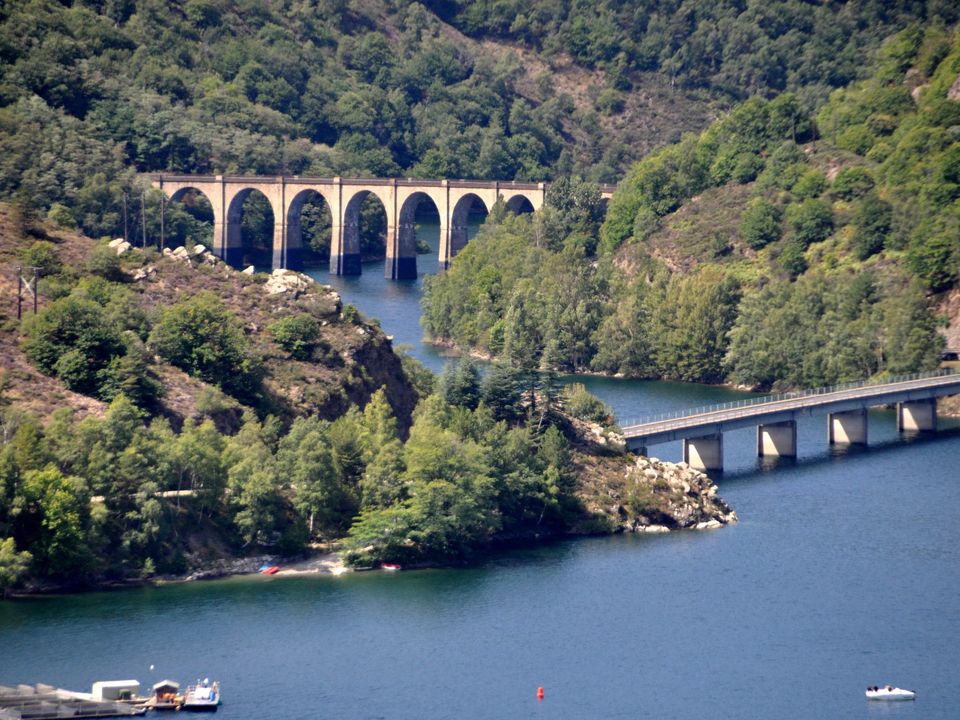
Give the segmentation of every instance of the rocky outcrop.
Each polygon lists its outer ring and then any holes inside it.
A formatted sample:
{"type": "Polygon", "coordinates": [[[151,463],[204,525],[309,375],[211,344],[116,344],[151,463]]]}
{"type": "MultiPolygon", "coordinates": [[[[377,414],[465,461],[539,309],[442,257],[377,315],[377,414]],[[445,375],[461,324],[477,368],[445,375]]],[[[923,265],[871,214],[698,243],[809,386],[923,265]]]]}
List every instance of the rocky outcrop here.
{"type": "Polygon", "coordinates": [[[108,246],[114,250],[118,256],[122,255],[131,250],[132,247],[130,243],[121,238],[116,238],[109,242],[108,246]]]}
{"type": "Polygon", "coordinates": [[[314,284],[314,280],[307,275],[287,269],[277,268],[271,274],[264,286],[264,290],[271,295],[281,294],[285,293],[294,298],[298,297],[308,291],[314,284]]]}
{"type": "Polygon", "coordinates": [[[162,254],[166,257],[170,257],[185,263],[189,264],[194,260],[212,265],[218,263],[218,258],[212,253],[208,252],[206,247],[198,244],[189,249],[183,245],[172,249],[168,247],[163,248],[162,254]]]}
{"type": "Polygon", "coordinates": [[[718,494],[716,486],[708,476],[684,463],[677,464],[640,456],[627,472],[626,493],[618,512],[622,520],[620,526],[624,531],[643,532],[665,532],[677,529],[706,529],[717,528],[737,520],[736,514],[718,494]]]}

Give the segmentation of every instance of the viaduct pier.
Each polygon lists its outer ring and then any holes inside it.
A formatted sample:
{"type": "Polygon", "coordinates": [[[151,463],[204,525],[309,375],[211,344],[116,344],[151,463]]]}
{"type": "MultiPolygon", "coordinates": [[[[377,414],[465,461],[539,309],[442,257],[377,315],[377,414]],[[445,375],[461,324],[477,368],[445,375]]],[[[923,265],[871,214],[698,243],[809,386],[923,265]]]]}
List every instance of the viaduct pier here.
{"type": "Polygon", "coordinates": [[[960,394],[960,374],[949,369],[889,379],[880,382],[863,382],[748,399],[651,418],[645,422],[623,427],[624,435],[628,449],[645,455],[649,445],[678,440],[683,442],[683,461],[700,470],[723,470],[723,432],[753,426],[757,427],[757,451],[759,456],[797,457],[796,421],[801,417],[825,413],[827,420],[827,439],[830,444],[867,444],[868,434],[867,411],[868,407],[896,405],[898,431],[935,431],[937,425],[936,402],[938,397],[960,394]]]}
{"type": "MultiPolygon", "coordinates": [[[[262,193],[270,203],[274,217],[272,268],[302,268],[303,248],[300,214],[306,200],[313,193],[320,194],[331,213],[330,273],[341,275],[360,275],[359,215],[361,204],[371,195],[378,199],[386,212],[387,224],[385,276],[394,279],[416,278],[416,242],[414,218],[420,203],[432,203],[440,217],[439,267],[448,268],[454,256],[468,243],[467,218],[473,207],[478,206],[489,212],[500,198],[510,211],[537,210],[544,204],[548,184],[473,180],[432,180],[332,177],[151,175],[151,185],[162,190],[171,201],[177,201],[190,191],[202,192],[213,209],[213,251],[222,259],[235,266],[242,260],[241,220],[243,203],[253,190],[262,193]]],[[[606,200],[612,196],[614,186],[602,186],[601,195],[606,200]]]]}

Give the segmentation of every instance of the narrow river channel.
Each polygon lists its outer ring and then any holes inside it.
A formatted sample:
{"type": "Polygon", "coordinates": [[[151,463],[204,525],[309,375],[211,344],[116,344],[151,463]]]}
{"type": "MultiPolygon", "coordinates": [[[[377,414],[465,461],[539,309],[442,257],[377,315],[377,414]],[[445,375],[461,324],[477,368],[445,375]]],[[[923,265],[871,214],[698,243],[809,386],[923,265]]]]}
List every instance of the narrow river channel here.
{"type": "MultiPolygon", "coordinates": [[[[740,523],[717,531],[659,536],[589,538],[505,553],[470,568],[285,578],[252,577],[96,594],[0,602],[0,684],[41,681],[82,690],[96,680],[134,677],[146,684],[168,677],[186,683],[205,676],[222,681],[225,703],[218,715],[226,720],[483,719],[727,718],[748,719],[955,718],[960,652],[960,430],[951,422],[934,436],[898,437],[891,412],[870,413],[870,448],[845,453],[827,449],[825,419],[816,416],[799,425],[799,460],[759,464],[752,429],[729,433],[725,439],[726,472],[716,477],[721,493],[739,513],[740,523]],[[866,702],[865,686],[888,683],[917,690],[917,701],[890,705],[866,702]]],[[[420,342],[419,281],[396,283],[383,279],[383,264],[367,264],[360,278],[315,277],[334,286],[435,371],[445,362],[438,352],[420,342]]],[[[580,378],[622,417],[720,401],[738,396],[726,389],[672,383],[580,378]]],[[[650,449],[657,456],[678,460],[679,447],[671,443],[650,449]]],[[[420,272],[436,270],[435,256],[420,256],[420,272]]]]}

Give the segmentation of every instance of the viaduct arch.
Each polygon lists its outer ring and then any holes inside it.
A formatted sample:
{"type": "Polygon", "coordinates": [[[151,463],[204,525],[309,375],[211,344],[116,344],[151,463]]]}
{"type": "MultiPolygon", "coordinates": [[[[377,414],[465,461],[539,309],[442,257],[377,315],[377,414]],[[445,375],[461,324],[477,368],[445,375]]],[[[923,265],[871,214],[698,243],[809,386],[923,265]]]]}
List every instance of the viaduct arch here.
{"type": "MultiPolygon", "coordinates": [[[[213,211],[213,241],[215,254],[234,266],[240,262],[242,251],[240,228],[242,203],[254,189],[266,197],[273,211],[272,268],[300,269],[303,265],[303,244],[299,213],[312,190],[321,196],[332,213],[330,272],[339,275],[355,275],[361,272],[358,227],[360,205],[368,195],[375,195],[387,212],[387,229],[385,276],[394,279],[416,278],[415,213],[420,202],[432,202],[440,217],[439,267],[448,268],[454,256],[467,244],[467,218],[474,203],[479,203],[489,212],[501,197],[510,210],[537,209],[543,206],[547,185],[542,183],[457,180],[366,179],[270,176],[228,176],[158,175],[152,177],[152,185],[160,189],[172,200],[177,200],[190,190],[200,192],[208,199],[213,211]]],[[[612,196],[613,187],[604,185],[601,192],[604,200],[612,196]]]]}

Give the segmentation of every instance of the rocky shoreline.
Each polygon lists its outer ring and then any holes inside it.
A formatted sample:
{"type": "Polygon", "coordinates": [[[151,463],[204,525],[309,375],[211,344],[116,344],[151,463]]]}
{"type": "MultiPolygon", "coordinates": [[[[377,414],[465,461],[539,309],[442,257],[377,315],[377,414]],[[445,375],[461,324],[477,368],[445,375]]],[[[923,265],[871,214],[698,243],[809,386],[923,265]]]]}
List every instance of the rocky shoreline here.
{"type": "Polygon", "coordinates": [[[718,495],[718,489],[708,476],[684,463],[670,463],[653,458],[640,456],[633,467],[628,471],[628,478],[634,485],[634,494],[627,497],[627,505],[634,504],[633,512],[627,514],[620,526],[626,532],[661,533],[676,530],[694,530],[715,529],[738,521],[737,513],[718,495]]]}

